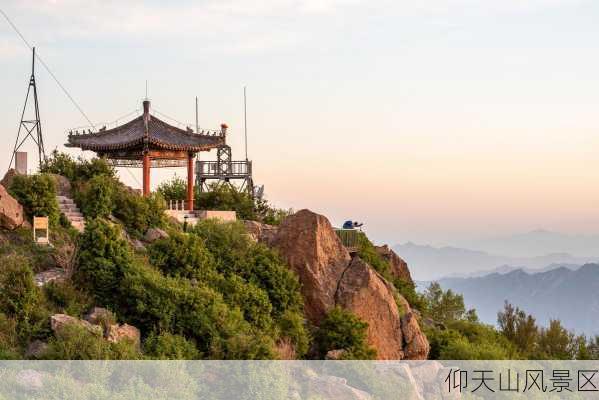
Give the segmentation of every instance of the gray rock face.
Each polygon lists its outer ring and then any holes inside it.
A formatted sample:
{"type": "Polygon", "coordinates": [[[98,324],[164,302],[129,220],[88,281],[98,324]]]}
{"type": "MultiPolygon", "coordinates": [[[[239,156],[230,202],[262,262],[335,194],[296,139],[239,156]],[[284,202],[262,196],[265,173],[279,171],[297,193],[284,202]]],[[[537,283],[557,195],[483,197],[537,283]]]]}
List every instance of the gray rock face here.
{"type": "Polygon", "coordinates": [[[9,194],[4,186],[0,184],[0,227],[10,230],[13,230],[23,225],[23,207],[9,194]]]}
{"type": "Polygon", "coordinates": [[[144,237],[144,241],[150,243],[162,239],[167,238],[170,236],[164,230],[157,228],[149,228],[144,237]]]}
{"type": "Polygon", "coordinates": [[[34,279],[35,279],[36,286],[41,287],[51,282],[60,283],[66,281],[67,274],[65,270],[61,268],[53,268],[48,270],[41,272],[35,275],[34,279]]]}
{"type": "Polygon", "coordinates": [[[81,327],[85,329],[91,333],[98,336],[102,336],[103,332],[102,328],[100,326],[91,324],[87,321],[83,320],[64,314],[55,314],[50,317],[51,329],[56,334],[60,333],[62,329],[69,325],[76,325],[81,327]]]}

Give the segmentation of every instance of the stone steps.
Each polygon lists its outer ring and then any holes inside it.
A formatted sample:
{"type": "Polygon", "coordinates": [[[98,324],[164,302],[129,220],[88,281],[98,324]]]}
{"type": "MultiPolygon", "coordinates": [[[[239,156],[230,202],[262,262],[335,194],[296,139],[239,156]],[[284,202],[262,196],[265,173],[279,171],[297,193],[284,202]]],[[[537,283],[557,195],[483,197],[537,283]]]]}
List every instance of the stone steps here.
{"type": "Polygon", "coordinates": [[[80,232],[83,232],[85,227],[85,219],[83,215],[80,210],[72,199],[68,197],[63,195],[58,195],[57,199],[61,213],[66,217],[74,228],[80,232]]]}

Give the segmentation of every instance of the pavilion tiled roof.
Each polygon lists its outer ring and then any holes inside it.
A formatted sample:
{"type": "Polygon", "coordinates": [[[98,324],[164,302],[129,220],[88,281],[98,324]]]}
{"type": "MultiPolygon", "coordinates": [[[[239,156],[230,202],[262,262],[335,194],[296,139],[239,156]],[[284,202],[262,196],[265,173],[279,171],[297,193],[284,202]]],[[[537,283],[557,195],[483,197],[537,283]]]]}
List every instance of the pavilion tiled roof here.
{"type": "MultiPolygon", "coordinates": [[[[223,134],[219,132],[203,133],[199,134],[184,130],[168,124],[152,115],[149,115],[147,137],[148,147],[155,149],[196,152],[208,150],[223,144],[225,139],[223,134]]],[[[86,134],[69,134],[67,147],[75,147],[87,150],[104,152],[119,151],[138,148],[143,145],[146,132],[144,121],[144,114],[132,120],[112,129],[86,134]]]]}

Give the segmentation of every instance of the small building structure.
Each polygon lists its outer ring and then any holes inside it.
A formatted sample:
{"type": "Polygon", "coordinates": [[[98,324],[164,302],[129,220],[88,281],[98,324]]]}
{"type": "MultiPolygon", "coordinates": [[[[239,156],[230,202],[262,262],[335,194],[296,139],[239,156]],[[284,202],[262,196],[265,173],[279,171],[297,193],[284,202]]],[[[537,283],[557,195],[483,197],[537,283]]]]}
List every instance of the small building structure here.
{"type": "Polygon", "coordinates": [[[119,167],[141,167],[143,171],[143,195],[147,197],[150,193],[150,168],[171,167],[187,167],[187,198],[184,209],[194,211],[194,162],[196,154],[202,151],[206,151],[225,145],[227,126],[222,123],[220,131],[206,131],[195,132],[190,128],[184,130],[168,124],[150,113],[150,101],[146,99],[143,103],[143,114],[124,124],[108,130],[103,128],[96,132],[82,133],[69,133],[67,147],[73,147],[96,152],[98,156],[106,159],[113,165],[119,167]]]}

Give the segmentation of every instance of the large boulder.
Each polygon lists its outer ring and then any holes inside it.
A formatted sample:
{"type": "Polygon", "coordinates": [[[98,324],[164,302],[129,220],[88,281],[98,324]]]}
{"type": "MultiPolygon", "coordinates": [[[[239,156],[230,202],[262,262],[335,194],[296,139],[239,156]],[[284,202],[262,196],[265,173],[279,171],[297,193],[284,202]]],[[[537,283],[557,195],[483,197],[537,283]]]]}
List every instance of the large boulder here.
{"type": "Polygon", "coordinates": [[[398,360],[404,358],[403,345],[403,338],[400,311],[395,301],[394,294],[394,288],[371,267],[357,256],[352,261],[339,283],[336,298],[337,305],[349,310],[368,323],[367,335],[369,344],[377,349],[377,358],[382,359],[398,360]]]}
{"type": "Polygon", "coordinates": [[[404,358],[410,360],[426,360],[430,349],[430,347],[428,340],[422,331],[414,314],[412,311],[408,311],[401,317],[401,325],[404,341],[404,358]]]}
{"type": "Polygon", "coordinates": [[[377,252],[389,263],[390,267],[390,272],[392,276],[401,280],[405,282],[413,283],[413,282],[407,263],[400,257],[387,245],[381,246],[375,246],[377,252]]]}
{"type": "Polygon", "coordinates": [[[9,194],[4,186],[0,184],[0,227],[11,230],[13,230],[23,225],[23,207],[9,194]]]}
{"type": "Polygon", "coordinates": [[[52,331],[56,334],[61,332],[66,326],[71,325],[75,325],[83,328],[93,334],[98,336],[102,336],[103,332],[102,328],[100,326],[91,324],[87,321],[83,320],[64,314],[53,314],[50,318],[51,327],[52,331]]]}
{"type": "Polygon", "coordinates": [[[155,241],[169,237],[168,233],[163,230],[159,228],[149,228],[144,236],[144,241],[148,243],[151,243],[155,241]]]}
{"type": "Polygon", "coordinates": [[[305,301],[305,315],[311,322],[318,324],[329,310],[335,306],[335,294],[337,290],[337,284],[351,259],[347,250],[340,241],[327,218],[307,210],[302,210],[284,219],[271,243],[279,252],[288,265],[298,274],[302,287],[302,291],[305,301]]]}
{"type": "Polygon", "coordinates": [[[106,308],[98,307],[93,307],[86,315],[84,318],[85,320],[94,325],[106,325],[114,323],[116,319],[113,313],[106,308]]]}
{"type": "Polygon", "coordinates": [[[125,324],[121,325],[115,324],[109,326],[106,332],[105,337],[109,342],[117,343],[122,341],[127,340],[133,343],[138,346],[140,345],[140,331],[135,327],[131,325],[125,324]]]}
{"type": "Polygon", "coordinates": [[[13,181],[15,176],[19,175],[15,169],[11,168],[6,173],[4,177],[0,182],[0,184],[6,188],[7,189],[9,189],[12,184],[13,181]]]}
{"type": "Polygon", "coordinates": [[[277,249],[285,261],[298,275],[302,288],[306,317],[317,326],[329,310],[336,306],[347,309],[368,323],[367,338],[370,345],[377,349],[378,359],[425,359],[428,354],[429,346],[408,303],[396,290],[394,286],[385,279],[368,264],[356,256],[352,258],[337,236],[329,221],[323,216],[307,210],[302,210],[285,219],[274,236],[270,244],[277,249]]]}

